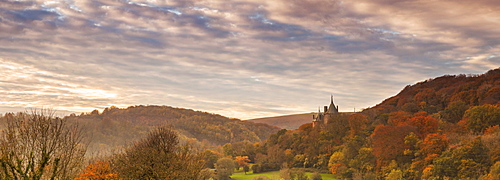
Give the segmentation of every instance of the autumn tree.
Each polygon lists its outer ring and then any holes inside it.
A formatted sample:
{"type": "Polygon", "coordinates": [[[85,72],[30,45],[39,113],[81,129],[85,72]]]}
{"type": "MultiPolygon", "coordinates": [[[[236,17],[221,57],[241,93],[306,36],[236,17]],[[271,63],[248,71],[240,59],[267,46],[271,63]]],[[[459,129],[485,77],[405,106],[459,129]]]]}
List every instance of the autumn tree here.
{"type": "Polygon", "coordinates": [[[461,101],[452,101],[441,113],[441,115],[443,118],[445,120],[452,123],[456,123],[462,119],[465,112],[469,107],[465,102],[461,101]]]}
{"type": "MultiPolygon", "coordinates": [[[[251,142],[247,140],[246,140],[238,142],[232,143],[231,144],[231,148],[233,152],[233,157],[238,156],[247,156],[249,160],[253,160],[255,159],[256,151],[257,150],[254,146],[254,143],[251,142]]],[[[218,157],[217,159],[219,159],[218,157]]],[[[224,146],[223,147],[224,149],[224,146]]]]}
{"type": "Polygon", "coordinates": [[[7,128],[0,137],[0,177],[3,179],[67,179],[75,177],[80,166],[81,166],[86,149],[86,147],[82,145],[83,141],[81,129],[77,125],[71,126],[64,120],[53,116],[55,112],[48,110],[34,110],[29,113],[20,113],[16,115],[10,114],[6,116],[7,123],[7,128]]]}
{"type": "Polygon", "coordinates": [[[260,170],[263,172],[270,171],[279,170],[282,164],[287,161],[286,156],[284,150],[280,149],[278,145],[274,145],[270,147],[268,147],[266,155],[262,154],[257,155],[256,159],[256,163],[260,164],[261,165],[260,170]]]}
{"type": "Polygon", "coordinates": [[[372,148],[361,148],[358,150],[358,154],[354,158],[349,161],[348,165],[352,168],[353,168],[360,172],[364,173],[369,172],[374,170],[375,164],[374,159],[375,159],[372,152],[373,152],[372,148]]]}
{"type": "Polygon", "coordinates": [[[412,154],[418,154],[419,152],[420,145],[422,142],[422,141],[419,136],[412,132],[410,132],[404,139],[404,143],[408,145],[409,147],[410,148],[405,150],[405,154],[411,153],[412,154]]]}
{"type": "Polygon", "coordinates": [[[236,169],[235,162],[235,161],[229,158],[222,158],[218,160],[215,166],[216,167],[218,180],[229,180],[231,175],[233,174],[235,167],[236,169]]]}
{"type": "MultiPolygon", "coordinates": [[[[415,156],[411,165],[411,169],[409,171],[413,173],[413,175],[417,178],[421,176],[421,172],[427,167],[432,164],[432,161],[437,158],[448,148],[449,144],[449,140],[445,136],[438,134],[428,134],[423,141],[419,141],[415,143],[418,149],[412,151],[415,156]]],[[[409,140],[408,136],[405,140],[409,140]]]]}
{"type": "Polygon", "coordinates": [[[371,136],[373,145],[373,154],[375,155],[377,162],[377,167],[380,168],[386,165],[389,161],[394,160],[401,161],[405,158],[404,151],[410,147],[404,142],[404,139],[409,133],[417,131],[415,127],[405,125],[395,126],[382,125],[378,125],[371,136]]]}
{"type": "Polygon", "coordinates": [[[439,155],[447,149],[449,144],[449,140],[445,136],[438,134],[429,134],[423,141],[420,145],[421,151],[423,154],[427,156],[428,155],[437,154],[439,155]]]}
{"type": "Polygon", "coordinates": [[[248,162],[250,162],[250,158],[249,160],[248,156],[237,156],[236,155],[235,160],[238,164],[238,167],[242,167],[247,166],[251,163],[248,162]]]}
{"type": "Polygon", "coordinates": [[[336,142],[340,142],[342,138],[343,137],[344,137],[348,134],[349,128],[349,123],[346,115],[345,115],[340,114],[329,118],[328,123],[325,128],[328,132],[330,132],[335,139],[333,140],[336,142]]]}
{"type": "Polygon", "coordinates": [[[481,138],[476,138],[475,140],[453,150],[444,153],[438,158],[433,161],[434,166],[432,168],[432,176],[436,177],[439,179],[445,178],[458,179],[477,179],[481,175],[486,174],[491,165],[491,162],[488,156],[488,150],[482,143],[481,138]]]}
{"type": "Polygon", "coordinates": [[[403,111],[395,111],[397,112],[393,112],[389,113],[388,120],[387,119],[389,125],[399,125],[403,123],[408,119],[411,117],[410,113],[403,111]]]}
{"type": "Polygon", "coordinates": [[[109,162],[99,161],[97,161],[93,163],[88,165],[82,174],[80,174],[78,178],[74,179],[77,180],[119,180],[118,174],[112,170],[111,166],[110,166],[109,162]]]}
{"type": "Polygon", "coordinates": [[[230,157],[234,156],[234,150],[231,143],[227,143],[222,146],[224,155],[228,156],[232,156],[230,157]]]}
{"type": "Polygon", "coordinates": [[[365,130],[367,126],[368,120],[367,116],[361,113],[357,113],[348,117],[348,121],[350,130],[349,130],[351,138],[352,137],[353,137],[365,130]]]}
{"type": "Polygon", "coordinates": [[[403,180],[403,172],[401,170],[393,169],[392,169],[390,173],[389,172],[385,179],[388,180],[403,180]]]}
{"type": "Polygon", "coordinates": [[[484,133],[481,137],[485,145],[486,146],[487,146],[490,151],[490,158],[492,162],[500,161],[500,125],[496,125],[486,129],[484,133]]]}
{"type": "Polygon", "coordinates": [[[204,153],[204,155],[205,167],[210,168],[215,168],[215,164],[217,160],[223,157],[223,155],[216,151],[211,150],[207,149],[206,149],[204,153]]]}
{"type": "Polygon", "coordinates": [[[414,97],[414,99],[417,103],[424,102],[428,104],[434,104],[436,98],[435,97],[435,91],[431,89],[426,89],[417,93],[414,97]]]}
{"type": "Polygon", "coordinates": [[[438,127],[438,120],[435,119],[435,118],[428,116],[415,116],[417,117],[410,118],[407,122],[407,124],[413,126],[417,127],[418,131],[421,135],[425,137],[427,134],[434,133],[437,131],[438,127]]]}
{"type": "Polygon", "coordinates": [[[413,113],[418,112],[419,108],[418,107],[415,103],[410,103],[412,102],[404,104],[401,108],[402,110],[407,112],[409,113],[413,113]]]}
{"type": "Polygon", "coordinates": [[[468,110],[466,112],[464,116],[466,119],[469,129],[476,133],[480,133],[482,132],[487,128],[495,125],[499,125],[500,123],[500,107],[492,105],[486,104],[484,105],[472,107],[468,110]]]}
{"type": "Polygon", "coordinates": [[[195,152],[189,145],[179,146],[178,135],[173,131],[171,127],[160,127],[148,133],[150,134],[144,139],[128,148],[122,153],[116,154],[111,161],[112,162],[112,166],[119,174],[121,178],[128,179],[196,179],[203,168],[205,163],[202,154],[195,152]]]}
{"type": "Polygon", "coordinates": [[[357,157],[358,153],[359,149],[363,146],[365,142],[364,143],[365,138],[363,138],[360,136],[354,136],[356,137],[349,138],[345,144],[344,142],[343,148],[342,150],[346,159],[353,159],[356,155],[357,157]]]}
{"type": "Polygon", "coordinates": [[[345,167],[347,165],[345,165],[346,160],[344,156],[344,153],[340,151],[337,151],[332,154],[329,160],[329,161],[328,165],[330,169],[332,174],[340,174],[343,173],[339,170],[341,170],[341,167],[345,167]]]}

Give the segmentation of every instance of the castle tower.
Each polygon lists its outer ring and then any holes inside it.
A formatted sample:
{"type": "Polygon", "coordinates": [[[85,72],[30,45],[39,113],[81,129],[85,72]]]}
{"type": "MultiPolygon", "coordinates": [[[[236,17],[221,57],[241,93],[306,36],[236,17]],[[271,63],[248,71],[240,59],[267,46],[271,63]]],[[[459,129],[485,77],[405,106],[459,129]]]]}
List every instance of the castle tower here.
{"type": "Polygon", "coordinates": [[[320,112],[320,108],[318,108],[318,113],[315,115],[313,115],[313,119],[312,124],[313,128],[315,127],[319,127],[322,123],[323,125],[324,115],[320,112]]]}
{"type": "Polygon", "coordinates": [[[322,114],[319,107],[318,109],[318,113],[315,115],[313,115],[313,119],[312,123],[313,127],[319,127],[323,124],[327,124],[329,119],[333,119],[339,112],[338,110],[338,106],[335,105],[333,99],[333,95],[331,95],[331,101],[329,106],[324,106],[324,111],[322,114]]]}

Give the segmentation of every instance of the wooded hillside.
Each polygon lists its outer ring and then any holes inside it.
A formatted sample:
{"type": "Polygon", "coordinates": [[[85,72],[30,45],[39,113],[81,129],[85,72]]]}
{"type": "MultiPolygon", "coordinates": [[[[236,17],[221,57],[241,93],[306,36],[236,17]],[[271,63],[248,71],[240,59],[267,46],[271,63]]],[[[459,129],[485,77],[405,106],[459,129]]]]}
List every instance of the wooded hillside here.
{"type": "Polygon", "coordinates": [[[332,173],[341,179],[492,179],[500,178],[500,69],[495,69],[481,75],[448,75],[428,80],[407,86],[397,95],[389,98],[374,107],[366,109],[360,113],[339,115],[329,119],[328,124],[314,127],[309,123],[303,125],[296,130],[281,130],[262,143],[242,149],[234,145],[225,145],[224,154],[237,157],[248,156],[258,171],[268,171],[286,168],[309,168],[332,173]]]}
{"type": "Polygon", "coordinates": [[[495,69],[481,75],[447,75],[420,82],[414,85],[408,85],[398,94],[385,100],[381,103],[372,108],[365,110],[367,114],[367,111],[377,111],[372,115],[376,115],[401,110],[414,113],[421,110],[431,114],[444,110],[452,102],[459,101],[463,102],[469,106],[474,106],[486,104],[496,105],[500,104],[500,69],[495,69]]]}
{"type": "Polygon", "coordinates": [[[258,142],[267,139],[271,133],[277,132],[279,128],[263,124],[241,121],[242,120],[228,118],[220,115],[187,109],[168,107],[170,106],[144,106],[133,106],[123,109],[115,107],[106,108],[101,114],[96,110],[90,113],[83,113],[80,115],[73,114],[64,118],[70,122],[78,122],[90,136],[91,140],[90,151],[94,152],[113,149],[122,147],[138,140],[146,136],[149,131],[157,126],[166,125],[172,125],[182,139],[198,142],[205,146],[222,145],[226,143],[243,141],[258,142]]]}

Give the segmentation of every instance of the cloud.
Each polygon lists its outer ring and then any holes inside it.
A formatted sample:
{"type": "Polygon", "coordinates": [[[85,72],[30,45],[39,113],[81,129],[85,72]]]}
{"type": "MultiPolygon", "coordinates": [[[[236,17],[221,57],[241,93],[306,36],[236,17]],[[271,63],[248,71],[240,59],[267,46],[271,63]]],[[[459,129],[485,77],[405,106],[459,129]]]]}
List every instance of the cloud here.
{"type": "Polygon", "coordinates": [[[327,104],[329,95],[335,94],[337,103],[344,112],[371,106],[396,93],[406,85],[440,75],[462,73],[481,73],[500,65],[499,52],[498,12],[496,1],[478,1],[463,3],[452,1],[339,1],[335,0],[277,1],[244,0],[231,2],[215,0],[180,1],[128,0],[120,1],[102,0],[72,1],[68,0],[49,1],[8,1],[0,4],[0,76],[0,96],[5,97],[0,103],[0,113],[31,107],[53,106],[64,112],[89,111],[115,105],[122,107],[141,104],[160,104],[209,111],[233,117],[245,118],[313,111],[319,105],[327,104]]]}

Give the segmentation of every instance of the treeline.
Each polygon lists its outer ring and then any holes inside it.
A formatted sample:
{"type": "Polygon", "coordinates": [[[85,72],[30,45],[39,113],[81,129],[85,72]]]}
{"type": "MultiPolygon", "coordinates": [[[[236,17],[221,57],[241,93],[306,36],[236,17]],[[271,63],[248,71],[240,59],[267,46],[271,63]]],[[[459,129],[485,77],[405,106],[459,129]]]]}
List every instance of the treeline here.
{"type": "Polygon", "coordinates": [[[277,132],[278,128],[264,124],[254,123],[228,118],[220,115],[187,109],[168,107],[170,106],[139,106],[132,106],[124,109],[113,107],[105,108],[101,113],[95,110],[90,113],[83,113],[79,115],[73,114],[63,118],[69,122],[80,124],[92,139],[88,152],[104,152],[119,148],[123,148],[129,143],[140,139],[146,137],[147,133],[157,127],[167,124],[173,126],[174,130],[178,132],[181,141],[194,141],[202,146],[211,147],[225,144],[225,143],[245,141],[255,142],[259,142],[267,138],[272,133],[277,132]]]}
{"type": "Polygon", "coordinates": [[[281,130],[261,143],[239,143],[227,144],[219,151],[225,156],[248,156],[253,165],[254,172],[279,170],[285,168],[311,168],[317,171],[330,172],[342,179],[499,179],[500,176],[500,69],[496,69],[479,76],[445,76],[408,86],[397,95],[388,99],[376,106],[355,114],[341,114],[329,120],[329,124],[313,128],[311,124],[302,125],[297,131],[281,130]]]}

